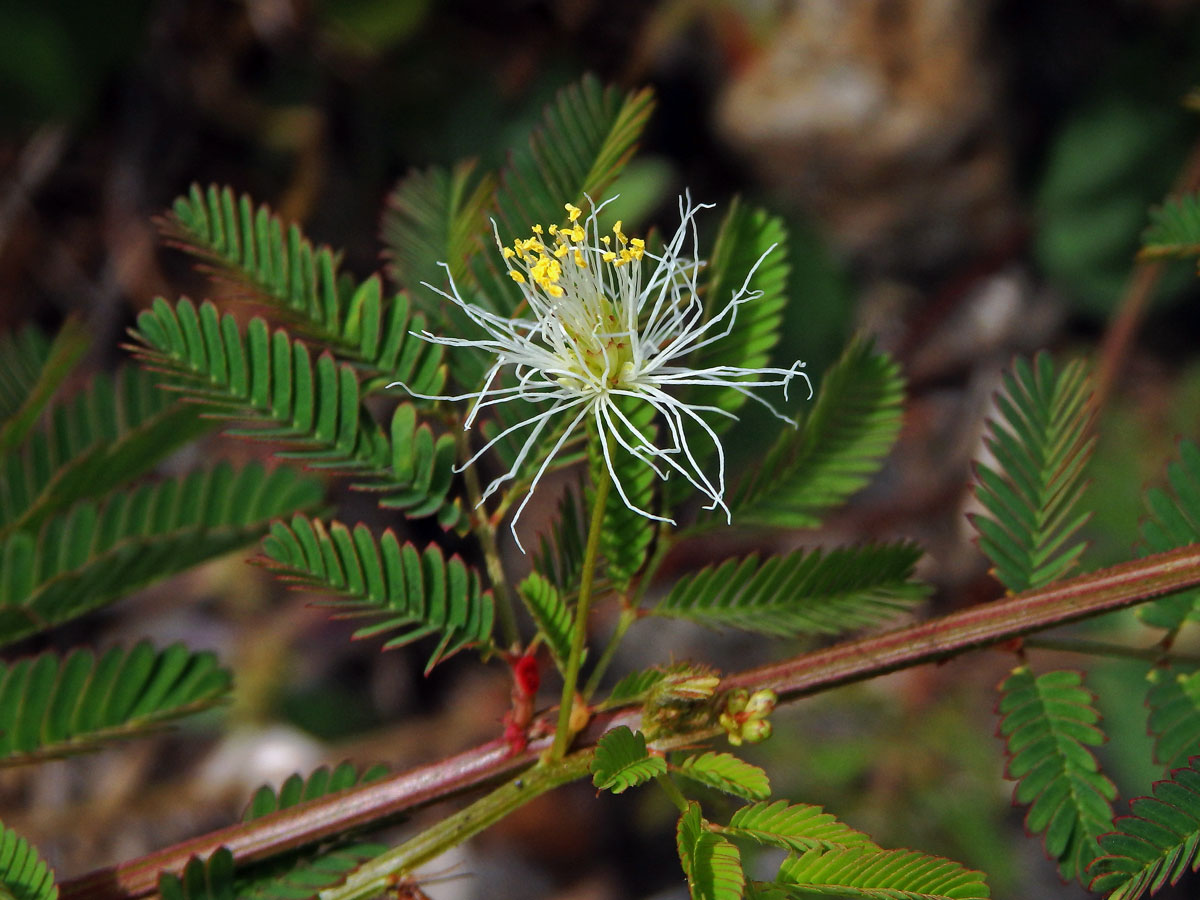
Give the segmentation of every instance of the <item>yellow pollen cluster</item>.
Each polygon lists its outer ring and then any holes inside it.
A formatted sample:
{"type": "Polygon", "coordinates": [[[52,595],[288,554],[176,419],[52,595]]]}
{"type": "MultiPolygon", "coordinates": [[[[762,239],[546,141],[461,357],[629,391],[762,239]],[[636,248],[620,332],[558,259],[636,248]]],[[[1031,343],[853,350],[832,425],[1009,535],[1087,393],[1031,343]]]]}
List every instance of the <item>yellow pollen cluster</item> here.
{"type": "MultiPolygon", "coordinates": [[[[567,202],[564,207],[568,215],[567,222],[561,225],[552,224],[544,229],[541,224],[532,226],[532,237],[516,239],[511,247],[504,247],[501,252],[506,260],[519,259],[523,264],[529,278],[550,296],[556,298],[563,296],[565,290],[559,283],[563,272],[561,260],[569,258],[578,269],[589,268],[586,245],[587,231],[578,221],[582,213],[581,208],[567,202]],[[554,238],[555,245],[550,251],[541,238],[545,233],[554,238]]],[[[622,224],[619,220],[613,227],[616,245],[607,234],[600,239],[604,249],[599,254],[600,260],[618,268],[632,261],[639,261],[644,257],[645,241],[639,238],[629,238],[622,232],[622,224]]],[[[527,283],[526,274],[512,267],[508,275],[517,283],[527,283]]]]}

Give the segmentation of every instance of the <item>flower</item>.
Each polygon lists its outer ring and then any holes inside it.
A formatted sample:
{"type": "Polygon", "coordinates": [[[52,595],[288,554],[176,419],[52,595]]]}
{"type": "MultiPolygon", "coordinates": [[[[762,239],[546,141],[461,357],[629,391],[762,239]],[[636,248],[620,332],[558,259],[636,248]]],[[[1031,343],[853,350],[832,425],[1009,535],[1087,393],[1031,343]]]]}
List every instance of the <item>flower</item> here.
{"type": "Polygon", "coordinates": [[[784,421],[795,424],[749,389],[781,385],[786,400],[789,381],[800,376],[813,389],[800,361],[787,369],[726,366],[689,367],[693,354],[731,334],[739,307],[762,296],[748,288],[754,273],[774,247],[768,249],[721,308],[707,318],[697,290],[697,276],[703,265],[696,252],[695,215],[712,204],[694,204],[687,194],[680,198],[681,225],[657,255],[639,238],[626,236],[619,220],[609,233],[600,234],[598,216],[611,200],[595,206],[586,218],[578,207],[566,203],[567,220],[562,225],[533,225],[530,237],[503,244],[493,220],[494,236],[509,277],[519,285],[528,311],[524,317],[506,318],[463,300],[451,276],[448,292],[426,285],[457,306],[486,333],[483,338],[449,337],[423,332],[418,336],[442,345],[480,348],[496,355],[480,389],[467,394],[424,398],[474,402],[464,424],[468,430],[483,409],[520,399],[548,405],[495,435],[456,471],[463,470],[499,441],[524,428],[530,428],[511,468],[487,485],[481,503],[518,474],[550,423],[566,421],[549,451],[545,453],[510,526],[516,539],[516,522],[557,453],[589,418],[595,425],[607,470],[624,504],[636,513],[658,521],[674,522],[633,504],[613,464],[611,442],[634,455],[664,479],[676,471],[711,501],[706,509],[724,508],[725,462],[720,438],[701,413],[737,418],[725,409],[682,402],[669,392],[680,385],[731,388],[759,402],[784,421]],[[653,405],[665,421],[668,441],[661,447],[642,434],[618,405],[619,398],[633,398],[653,405]],[[698,428],[715,446],[718,462],[715,482],[703,469],[689,444],[689,427],[698,428]],[[510,369],[514,380],[499,387],[498,378],[510,369]]]}

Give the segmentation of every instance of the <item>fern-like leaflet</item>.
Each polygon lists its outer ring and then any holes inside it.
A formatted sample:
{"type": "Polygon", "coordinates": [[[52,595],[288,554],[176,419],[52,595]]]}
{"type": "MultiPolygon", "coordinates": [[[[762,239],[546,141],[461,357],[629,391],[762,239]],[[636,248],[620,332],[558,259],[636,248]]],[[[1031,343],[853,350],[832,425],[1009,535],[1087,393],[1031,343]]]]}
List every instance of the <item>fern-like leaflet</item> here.
{"type": "Polygon", "coordinates": [[[1150,687],[1146,701],[1149,711],[1148,729],[1154,740],[1154,759],[1169,769],[1184,765],[1190,757],[1200,751],[1200,671],[1186,674],[1169,669],[1155,669],[1149,674],[1150,687]]]}
{"type": "MultiPolygon", "coordinates": [[[[644,563],[655,533],[655,522],[630,508],[625,499],[640,509],[650,510],[653,506],[656,477],[651,467],[609,438],[602,438],[608,440],[607,454],[617,475],[615,483],[619,488],[609,492],[606,502],[600,540],[600,548],[605,560],[604,573],[618,590],[625,590],[644,563]]],[[[654,407],[643,402],[619,403],[629,422],[652,444],[656,433],[654,407]]],[[[596,484],[601,477],[608,477],[606,455],[600,444],[601,437],[589,430],[587,452],[592,484],[596,484]]],[[[589,506],[593,500],[589,493],[589,506]]]]}
{"type": "Polygon", "coordinates": [[[142,475],[180,446],[210,430],[212,426],[199,416],[201,409],[184,404],[156,386],[149,375],[136,367],[124,367],[113,376],[102,373],[94,377],[86,390],[48,408],[43,425],[31,431],[21,445],[0,456],[0,538],[17,530],[36,531],[47,518],[84,499],[100,497],[142,475]]]}
{"type": "Polygon", "coordinates": [[[591,766],[594,784],[597,788],[619,794],[631,787],[642,784],[667,771],[667,763],[662,757],[648,754],[645,737],[640,731],[635,732],[623,725],[604,733],[598,743],[591,766]]]}
{"type": "MultiPolygon", "coordinates": [[[[787,298],[787,279],[789,271],[787,231],[782,221],[735,199],[726,212],[704,271],[706,279],[701,289],[705,304],[705,319],[711,318],[714,308],[719,309],[725,298],[742,288],[748,277],[747,289],[757,297],[737,307],[736,316],[721,329],[729,331],[722,339],[698,350],[689,361],[690,367],[697,369],[722,366],[757,368],[769,365],[772,350],[778,342],[787,298]]],[[[738,413],[748,399],[746,393],[730,388],[698,390],[694,387],[682,387],[678,395],[683,402],[710,405],[732,414],[738,413]]],[[[667,481],[663,488],[666,507],[674,509],[688,496],[686,481],[676,479],[667,481]]],[[[706,460],[715,450],[711,441],[698,435],[690,443],[699,460],[706,460]]],[[[735,418],[722,416],[713,418],[710,425],[717,434],[722,434],[734,424],[735,418]]],[[[684,429],[694,430],[687,422],[684,429]]]]}
{"type": "Polygon", "coordinates": [[[225,463],[175,479],[143,484],[132,490],[110,493],[100,505],[88,500],[77,504],[66,513],[49,518],[37,532],[18,531],[0,540],[0,643],[8,643],[76,617],[194,565],[251,543],[265,532],[271,518],[313,508],[323,495],[319,483],[285,468],[267,474],[255,463],[236,470],[225,463]]]}
{"type": "Polygon", "coordinates": [[[425,284],[441,288],[447,285],[447,273],[457,284],[468,284],[471,277],[469,261],[487,243],[483,231],[496,189],[495,176],[477,173],[474,160],[458,164],[451,172],[437,167],[408,173],[397,184],[389,196],[381,225],[381,236],[389,259],[388,274],[397,286],[410,292],[416,305],[442,333],[460,333],[455,329],[468,321],[452,305],[442,303],[425,284]]]}
{"type": "Polygon", "coordinates": [[[540,635],[547,645],[557,667],[563,672],[569,657],[573,628],[573,615],[556,586],[537,572],[533,572],[519,584],[517,591],[534,621],[540,635]]]}
{"type": "Polygon", "coordinates": [[[750,804],[737,810],[722,831],[731,837],[748,840],[761,845],[776,847],[795,853],[802,853],[812,850],[827,850],[857,847],[872,850],[879,849],[867,835],[844,824],[818,806],[803,804],[792,805],[782,799],[771,803],[763,802],[750,804]]]}
{"type": "Polygon", "coordinates": [[[1089,747],[1104,743],[1104,734],[1096,727],[1099,717],[1077,671],[1055,671],[1036,676],[1024,665],[1013,672],[1001,687],[1002,695],[997,709],[1003,717],[999,727],[1009,758],[1006,776],[1017,781],[1013,801],[1029,807],[1024,824],[1030,833],[1042,834],[1047,854],[1058,863],[1063,879],[1078,878],[1083,882],[1087,867],[1100,851],[1095,839],[1111,826],[1115,786],[1102,773],[1089,747]]]}
{"type": "Polygon", "coordinates": [[[26,402],[38,380],[50,355],[51,341],[42,330],[29,323],[18,331],[0,333],[0,420],[7,420],[16,414],[26,402]]]}
{"type": "Polygon", "coordinates": [[[223,700],[231,685],[231,674],[218,666],[214,655],[208,652],[191,653],[180,643],[156,653],[146,641],[126,652],[114,647],[97,659],[90,651],[79,649],[62,658],[52,652],[0,665],[0,768],[91,751],[108,744],[152,731],[177,718],[205,709],[223,700]]]}
{"type": "Polygon", "coordinates": [[[691,900],[740,900],[746,885],[746,879],[742,869],[740,852],[736,845],[710,830],[709,823],[702,818],[699,804],[691,802],[677,824],[677,845],[682,867],[687,878],[691,900]]]}
{"type": "Polygon", "coordinates": [[[0,363],[0,453],[6,452],[19,444],[34,425],[46,405],[90,345],[85,325],[73,316],[61,328],[49,346],[44,345],[44,337],[39,344],[40,333],[31,328],[26,331],[24,340],[0,341],[0,359],[7,352],[12,352],[15,358],[11,364],[0,363]]]}
{"type": "Polygon", "coordinates": [[[1004,379],[1004,389],[996,398],[1002,420],[992,422],[992,434],[986,443],[998,466],[977,465],[978,497],[989,514],[971,517],[980,534],[980,546],[993,564],[995,575],[1011,594],[1042,586],[1061,578],[1076,564],[1086,545],[1082,542],[1067,544],[1090,515],[1075,511],[1084,490],[1084,470],[1094,442],[1089,430],[1095,413],[1090,402],[1090,388],[1084,364],[1076,361],[1057,372],[1049,354],[1039,354],[1032,363],[1019,358],[1004,379]]]}
{"type": "Polygon", "coordinates": [[[362,784],[373,782],[386,775],[388,771],[386,766],[379,765],[371,766],[360,772],[354,765],[348,762],[344,762],[331,769],[326,766],[319,767],[306,778],[297,773],[290,776],[283,782],[277,791],[266,784],[257,790],[243,813],[243,821],[252,821],[273,813],[362,784]]]}
{"type": "Polygon", "coordinates": [[[33,846],[15,832],[0,823],[0,895],[7,900],[57,900],[59,893],[52,871],[33,846]]]}
{"type": "Polygon", "coordinates": [[[1131,801],[1132,815],[1120,817],[1115,821],[1115,830],[1100,837],[1101,854],[1092,865],[1090,891],[1107,893],[1108,900],[1137,900],[1148,892],[1154,893],[1167,883],[1175,884],[1189,868],[1193,871],[1200,867],[1200,773],[1200,758],[1193,758],[1187,767],[1172,772],[1170,779],[1154,784],[1152,797],[1140,797],[1131,801]]]}
{"type": "Polygon", "coordinates": [[[868,850],[854,848],[827,852],[811,851],[789,858],[782,864],[776,881],[770,885],[764,896],[807,898],[814,894],[868,900],[985,900],[991,896],[982,873],[966,869],[952,861],[907,850],[868,850]]]}
{"type": "Polygon", "coordinates": [[[1200,256],[1200,193],[1191,193],[1166,200],[1161,207],[1151,210],[1150,215],[1151,222],[1142,236],[1142,248],[1139,255],[1143,259],[1184,258],[1200,256]]]}
{"type": "MultiPolygon", "coordinates": [[[[1170,492],[1154,486],[1146,492],[1145,499],[1148,516],[1142,523],[1141,534],[1145,552],[1160,552],[1200,541],[1200,449],[1192,441],[1182,441],[1179,446],[1179,459],[1167,465],[1167,475],[1170,492]]],[[[1187,591],[1138,606],[1137,614],[1145,624],[1175,631],[1187,620],[1196,618],[1196,605],[1200,592],[1187,591]]]]}
{"type": "Polygon", "coordinates": [[[400,628],[404,633],[387,641],[383,649],[397,647],[429,635],[440,635],[440,640],[429,659],[427,671],[447,656],[469,646],[490,648],[494,614],[491,592],[481,592],[479,576],[456,556],[447,560],[439,547],[433,544],[421,552],[410,543],[401,545],[390,529],[378,541],[366,526],[359,524],[352,530],[338,521],[329,524],[297,515],[287,524],[276,522],[263,544],[261,563],[280,577],[296,585],[324,589],[340,594],[342,598],[325,602],[347,616],[369,615],[383,620],[356,630],[355,637],[373,636],[400,628]]]}
{"type": "MultiPolygon", "coordinates": [[[[462,513],[457,503],[449,498],[455,442],[447,435],[435,438],[427,425],[419,425],[412,405],[402,404],[393,415],[390,438],[362,405],[357,375],[351,366],[337,363],[329,353],[323,353],[314,362],[305,343],[293,340],[281,329],[271,333],[264,319],[254,317],[243,332],[231,315],[219,315],[214,305],[206,302],[198,309],[185,298],[174,307],[160,299],[138,318],[136,355],[149,366],[171,376],[170,387],[207,405],[210,415],[256,423],[260,427],[228,431],[235,436],[286,442],[294,448],[277,453],[280,457],[302,459],[311,467],[350,473],[365,480],[356,487],[381,492],[380,505],[403,509],[412,517],[437,514],[443,526],[458,524],[462,513]]],[[[424,372],[414,389],[435,394],[443,382],[440,368],[424,372]]]]}
{"type": "Polygon", "coordinates": [[[748,800],[765,800],[770,794],[769,779],[763,770],[731,754],[710,751],[699,755],[689,756],[671,769],[676,773],[699,784],[748,800]]]}
{"type": "Polygon", "coordinates": [[[326,246],[314,247],[295,224],[286,227],[266,205],[255,208],[246,194],[235,200],[232,190],[211,185],[205,190],[194,184],[189,194],[177,199],[170,214],[160,221],[164,231],[175,244],[205,260],[215,270],[261,300],[268,301],[287,312],[298,328],[364,372],[364,393],[370,393],[395,380],[415,384],[440,365],[441,349],[411,337],[410,332],[424,328],[424,318],[410,319],[408,301],[403,294],[385,301],[380,278],[376,275],[359,284],[339,272],[339,255],[326,246]]]}
{"type": "Polygon", "coordinates": [[[925,595],[927,588],[910,578],[921,551],[915,544],[903,543],[828,550],[799,551],[761,561],[756,553],[740,560],[732,559],[679,579],[666,598],[651,611],[656,615],[690,620],[712,627],[731,627],[774,636],[794,636],[804,634],[839,634],[851,629],[876,625],[908,609],[925,595]]]}
{"type": "Polygon", "coordinates": [[[812,409],[798,429],[785,429],[769,450],[762,464],[736,486],[729,503],[735,523],[790,528],[818,527],[826,513],[846,501],[878,471],[900,432],[904,382],[894,361],[885,354],[876,353],[870,340],[860,338],[853,341],[822,379],[812,409]]]}

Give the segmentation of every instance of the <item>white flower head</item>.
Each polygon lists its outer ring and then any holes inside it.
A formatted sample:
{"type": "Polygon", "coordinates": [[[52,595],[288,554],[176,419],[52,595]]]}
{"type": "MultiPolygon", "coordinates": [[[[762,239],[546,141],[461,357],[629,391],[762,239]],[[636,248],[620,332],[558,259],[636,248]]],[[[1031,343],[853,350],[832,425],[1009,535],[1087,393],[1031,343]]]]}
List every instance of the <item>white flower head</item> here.
{"type": "Polygon", "coordinates": [[[695,353],[731,334],[740,305],[759,299],[761,292],[748,289],[751,279],[774,245],[755,263],[739,289],[707,317],[696,285],[702,264],[697,255],[696,213],[713,205],[693,203],[687,194],[679,199],[681,225],[657,255],[639,238],[626,237],[618,220],[609,233],[601,234],[597,216],[610,200],[595,206],[585,218],[578,207],[566,203],[567,221],[560,225],[533,226],[531,236],[504,245],[493,220],[495,238],[509,276],[519,285],[528,309],[522,318],[506,318],[463,300],[451,276],[448,293],[425,284],[458,307],[486,333],[482,338],[444,337],[425,332],[418,336],[443,345],[477,347],[496,355],[480,389],[468,394],[424,398],[475,401],[464,424],[469,429],[482,409],[520,399],[542,405],[538,412],[500,431],[456,471],[461,471],[509,434],[530,428],[511,468],[488,484],[480,503],[517,475],[551,422],[567,422],[541,460],[510,526],[516,539],[516,521],[558,452],[589,418],[593,422],[614,487],[628,508],[652,520],[674,522],[637,506],[629,497],[613,464],[614,444],[634,455],[664,479],[675,470],[710,501],[706,508],[729,510],[725,503],[725,460],[721,441],[704,415],[736,416],[717,407],[685,403],[671,394],[679,385],[731,388],[761,403],[786,422],[795,423],[749,389],[781,385],[786,400],[789,382],[798,376],[813,388],[799,360],[789,369],[724,366],[690,367],[695,353]],[[648,439],[617,405],[623,396],[653,405],[666,424],[666,439],[661,446],[648,439]],[[716,479],[703,470],[688,442],[696,427],[716,446],[716,479]],[[513,377],[505,383],[499,377],[508,369],[513,377]]]}

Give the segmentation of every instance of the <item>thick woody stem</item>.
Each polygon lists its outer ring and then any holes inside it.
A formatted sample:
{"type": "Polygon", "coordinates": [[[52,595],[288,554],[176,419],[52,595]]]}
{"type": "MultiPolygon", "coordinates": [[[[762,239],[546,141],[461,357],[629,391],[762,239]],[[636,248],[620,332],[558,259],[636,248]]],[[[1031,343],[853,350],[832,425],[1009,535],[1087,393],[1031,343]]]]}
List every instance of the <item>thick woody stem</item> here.
{"type": "MultiPolygon", "coordinates": [[[[848,642],[754,670],[733,674],[722,680],[722,688],[774,689],[783,700],[792,700],[896,670],[938,660],[1149,600],[1172,592],[1200,587],[1200,545],[1190,545],[994,602],[987,603],[920,624],[857,641],[848,642]]],[[[223,845],[229,848],[241,866],[384,818],[491,784],[532,765],[551,743],[544,738],[516,754],[504,740],[493,741],[449,759],[204,835],[143,857],[62,883],[59,892],[64,900],[129,900],[154,894],[161,871],[179,873],[192,856],[206,857],[223,845]]],[[[618,723],[640,728],[641,708],[629,707],[597,715],[579,739],[584,746],[618,723]]],[[[680,743],[699,740],[719,732],[716,726],[678,736],[680,743]]]]}

